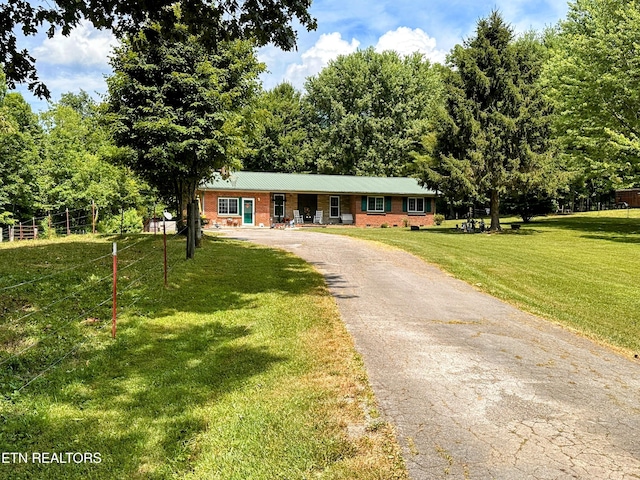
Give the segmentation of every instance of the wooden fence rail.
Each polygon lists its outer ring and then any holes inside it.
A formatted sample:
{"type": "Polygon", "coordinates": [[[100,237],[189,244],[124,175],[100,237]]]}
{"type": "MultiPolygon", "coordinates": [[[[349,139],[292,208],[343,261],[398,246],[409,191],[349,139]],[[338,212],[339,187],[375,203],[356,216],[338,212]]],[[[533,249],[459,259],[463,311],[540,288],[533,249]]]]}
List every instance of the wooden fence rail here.
{"type": "Polygon", "coordinates": [[[4,241],[29,240],[33,240],[38,238],[38,227],[31,225],[21,223],[15,226],[10,226],[6,228],[0,228],[0,242],[4,241]]]}

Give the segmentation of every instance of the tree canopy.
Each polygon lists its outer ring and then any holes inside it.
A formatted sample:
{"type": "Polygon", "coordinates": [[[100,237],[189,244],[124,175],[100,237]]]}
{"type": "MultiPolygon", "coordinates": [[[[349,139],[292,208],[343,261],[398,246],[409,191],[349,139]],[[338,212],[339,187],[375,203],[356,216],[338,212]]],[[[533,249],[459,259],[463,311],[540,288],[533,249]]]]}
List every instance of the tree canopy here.
{"type": "Polygon", "coordinates": [[[0,69],[0,224],[11,224],[16,219],[33,214],[35,193],[32,186],[35,176],[34,165],[38,159],[38,153],[36,141],[39,129],[36,117],[20,94],[7,92],[4,76],[0,69]]]}
{"type": "Polygon", "coordinates": [[[171,27],[169,32],[157,23],[154,28],[146,30],[127,40],[117,49],[111,61],[115,74],[107,79],[109,92],[107,121],[111,124],[116,145],[127,148],[122,160],[168,199],[174,199],[182,206],[182,201],[194,199],[199,183],[224,167],[240,167],[239,160],[245,150],[245,135],[242,110],[259,89],[258,76],[263,68],[254,55],[253,45],[246,41],[220,42],[214,52],[209,52],[180,24],[171,27]]]}
{"type": "Polygon", "coordinates": [[[581,181],[591,184],[594,190],[600,192],[622,187],[640,186],[640,54],[640,2],[633,0],[578,0],[570,4],[567,19],[561,22],[558,29],[547,35],[552,54],[545,68],[545,77],[549,93],[557,105],[555,130],[566,155],[565,161],[580,169],[584,173],[581,181]]]}
{"type": "Polygon", "coordinates": [[[273,172],[302,172],[315,169],[302,154],[307,142],[308,135],[302,112],[303,101],[301,92],[297,91],[291,84],[283,83],[270,90],[261,94],[252,108],[257,124],[249,143],[250,149],[243,159],[243,168],[247,170],[273,172]]]}
{"type": "Polygon", "coordinates": [[[377,53],[371,48],[348,55],[338,57],[316,76],[308,79],[306,85],[305,112],[310,138],[307,153],[315,163],[318,173],[332,173],[375,176],[399,176],[407,173],[406,167],[411,161],[410,153],[429,130],[429,117],[441,94],[441,83],[436,69],[422,55],[417,53],[404,57],[392,51],[377,53]]]}
{"type": "Polygon", "coordinates": [[[18,45],[23,36],[33,36],[44,28],[50,39],[58,29],[65,37],[84,19],[101,29],[110,29],[120,38],[136,34],[140,28],[153,24],[161,25],[169,30],[178,20],[209,49],[215,48],[219,41],[227,41],[237,39],[253,39],[258,46],[272,43],[287,51],[296,47],[296,34],[293,27],[294,21],[310,30],[316,29],[316,21],[307,13],[312,0],[221,0],[213,2],[206,0],[181,1],[179,19],[175,8],[176,0],[131,1],[121,0],[53,0],[45,3],[25,0],[0,3],[0,66],[4,69],[10,89],[14,87],[16,82],[26,82],[35,95],[49,97],[49,90],[38,78],[34,57],[25,49],[18,45]],[[18,29],[22,35],[17,34],[18,29]]]}
{"type": "Polygon", "coordinates": [[[100,209],[102,217],[117,213],[121,210],[141,206],[144,200],[140,191],[148,189],[147,185],[134,176],[128,168],[115,166],[105,160],[113,155],[115,148],[109,138],[108,130],[100,123],[98,116],[98,106],[84,91],[79,94],[65,93],[59,102],[40,115],[44,133],[40,141],[41,157],[36,165],[37,173],[36,183],[38,192],[37,206],[40,211],[59,211],[65,208],[73,210],[85,208],[93,202],[100,209]]]}
{"type": "MultiPolygon", "coordinates": [[[[16,222],[62,212],[66,209],[76,212],[79,219],[91,209],[92,202],[99,209],[101,219],[108,220],[110,216],[119,215],[121,209],[134,208],[141,210],[147,200],[153,202],[153,194],[149,195],[149,188],[125,167],[116,166],[105,161],[105,157],[111,156],[114,149],[104,126],[100,124],[97,105],[86,92],[64,94],[58,103],[51,104],[47,110],[37,115],[32,112],[30,107],[19,93],[8,92],[0,74],[0,225],[10,225],[16,222]],[[142,195],[142,190],[147,190],[147,196],[142,195]]],[[[85,227],[87,222],[86,218],[81,218],[85,227]]],[[[72,215],[72,224],[76,221],[72,215]]]]}

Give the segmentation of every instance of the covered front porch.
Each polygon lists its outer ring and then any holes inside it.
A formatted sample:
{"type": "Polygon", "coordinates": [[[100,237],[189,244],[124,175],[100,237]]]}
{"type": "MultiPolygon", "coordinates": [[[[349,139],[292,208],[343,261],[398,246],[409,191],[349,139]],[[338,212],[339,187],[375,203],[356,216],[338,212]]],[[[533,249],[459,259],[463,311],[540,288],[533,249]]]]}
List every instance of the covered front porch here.
{"type": "Polygon", "coordinates": [[[273,223],[285,223],[293,220],[298,224],[310,225],[315,224],[340,224],[344,215],[352,215],[354,210],[355,196],[351,195],[338,195],[303,193],[273,193],[272,197],[273,213],[273,223]]]}

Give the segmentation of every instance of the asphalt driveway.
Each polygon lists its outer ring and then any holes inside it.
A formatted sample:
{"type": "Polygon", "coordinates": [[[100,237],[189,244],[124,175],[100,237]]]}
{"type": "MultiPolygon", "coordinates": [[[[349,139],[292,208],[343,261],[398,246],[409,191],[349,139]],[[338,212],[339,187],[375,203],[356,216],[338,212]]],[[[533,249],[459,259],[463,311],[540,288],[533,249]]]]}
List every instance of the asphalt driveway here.
{"type": "Polygon", "coordinates": [[[640,364],[480,292],[410,254],[383,246],[345,237],[307,231],[255,229],[227,232],[230,236],[290,251],[314,265],[325,277],[356,347],[362,356],[383,416],[395,426],[412,479],[640,479],[640,364]]]}

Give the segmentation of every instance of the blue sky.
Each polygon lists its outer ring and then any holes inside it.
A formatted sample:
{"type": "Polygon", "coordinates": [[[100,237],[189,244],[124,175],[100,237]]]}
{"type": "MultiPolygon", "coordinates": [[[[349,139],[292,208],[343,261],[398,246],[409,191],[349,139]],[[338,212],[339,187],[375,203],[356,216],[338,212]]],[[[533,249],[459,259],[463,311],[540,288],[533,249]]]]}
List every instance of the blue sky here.
{"type": "MultiPolygon", "coordinates": [[[[493,8],[499,10],[507,22],[519,33],[532,29],[539,30],[555,24],[565,17],[568,9],[566,0],[495,0],[491,2],[468,0],[314,0],[310,13],[318,19],[318,29],[310,33],[300,29],[297,52],[283,52],[269,45],[259,50],[259,58],[267,64],[268,72],[261,77],[266,90],[286,80],[302,90],[306,78],[317,73],[331,60],[341,55],[372,46],[378,50],[392,49],[404,54],[418,50],[433,61],[444,61],[445,56],[453,46],[473,34],[478,19],[487,16],[493,8]]],[[[108,32],[98,31],[88,24],[83,24],[68,37],[57,35],[49,41],[44,35],[30,38],[26,45],[36,57],[40,76],[52,91],[54,102],[63,92],[85,90],[97,98],[106,92],[104,77],[111,73],[107,58],[112,48],[117,42],[108,32]]],[[[33,97],[23,85],[19,89],[35,110],[46,110],[46,103],[33,97]]]]}

